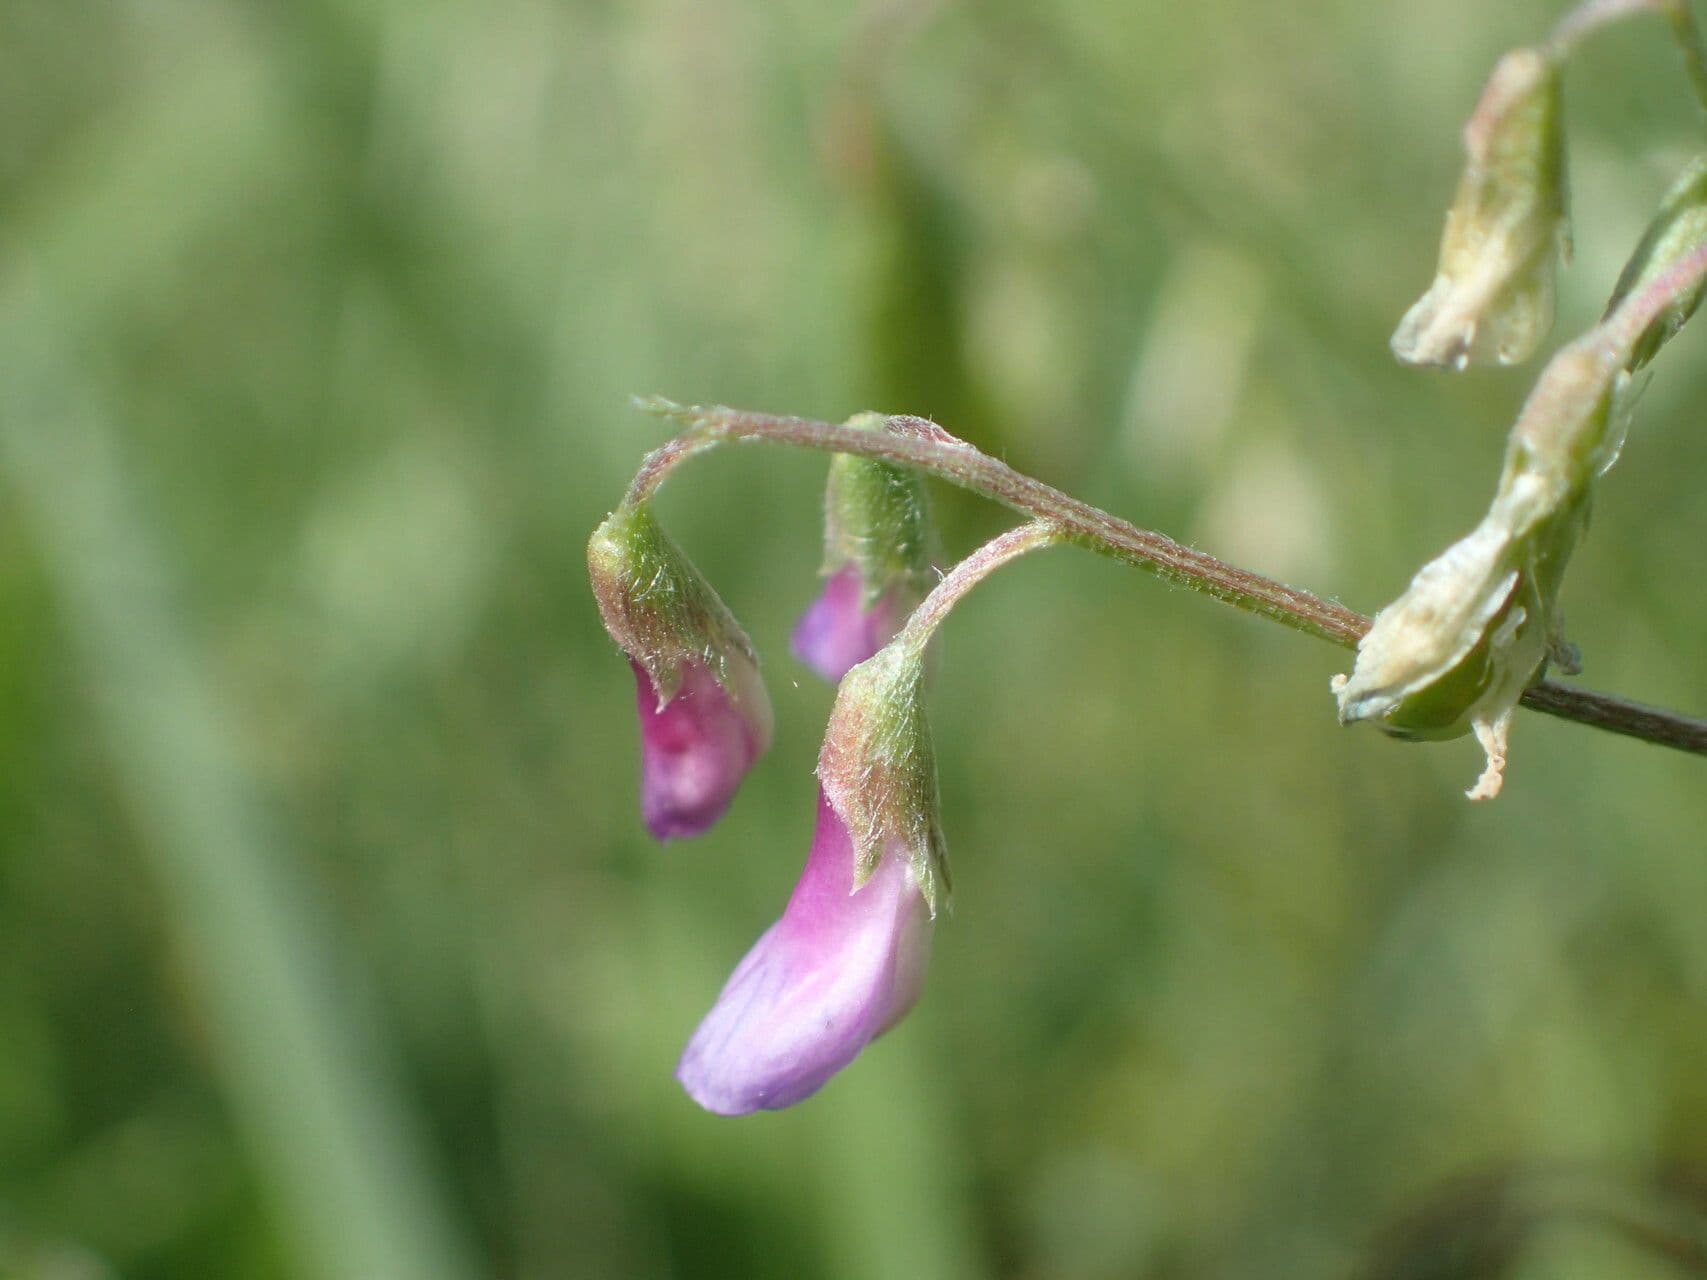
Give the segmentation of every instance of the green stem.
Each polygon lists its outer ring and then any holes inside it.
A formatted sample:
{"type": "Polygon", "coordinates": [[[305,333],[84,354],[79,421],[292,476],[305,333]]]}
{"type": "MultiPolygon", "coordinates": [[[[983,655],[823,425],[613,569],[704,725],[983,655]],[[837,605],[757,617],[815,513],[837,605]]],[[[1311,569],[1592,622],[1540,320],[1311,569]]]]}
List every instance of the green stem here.
{"type": "Polygon", "coordinates": [[[1558,61],[1570,55],[1587,36],[1604,27],[1632,16],[1652,14],[1665,18],[1684,58],[1686,76],[1699,106],[1707,112],[1707,53],[1687,0],[1586,0],[1557,23],[1544,45],[1549,56],[1558,61]]]}
{"type": "Polygon", "coordinates": [[[1675,38],[1684,56],[1686,72],[1699,105],[1707,112],[1707,51],[1687,0],[1670,0],[1662,6],[1675,38]]]}
{"type": "Polygon", "coordinates": [[[930,592],[909,617],[897,639],[922,651],[937,627],[964,595],[986,577],[1005,564],[1031,551],[1068,540],[1065,531],[1050,520],[1034,520],[998,535],[958,562],[930,592]]]}
{"type": "Polygon", "coordinates": [[[834,452],[854,453],[914,468],[975,492],[1032,517],[1053,522],[1067,538],[1087,548],[1156,574],[1169,582],[1204,593],[1233,606],[1344,647],[1354,647],[1368,620],[1339,604],[1239,568],[1152,531],[1138,527],[1018,471],[918,418],[890,417],[888,432],[722,408],[683,407],[664,400],[647,400],[640,407],[690,424],[690,431],[649,454],[629,491],[628,501],[639,501],[653,493],[674,465],[711,444],[725,441],[767,440],[834,452]]]}
{"type": "MultiPolygon", "coordinates": [[[[687,407],[658,397],[636,401],[639,408],[685,423],[689,429],[647,456],[625,500],[641,502],[654,492],[677,463],[720,442],[767,441],[830,452],[857,454],[911,467],[977,493],[1030,516],[1050,528],[1052,539],[1072,542],[1248,612],[1345,648],[1353,648],[1371,624],[1368,618],[1336,602],[1258,575],[1115,517],[1016,470],[922,419],[891,416],[886,431],[715,407],[687,407]]],[[[1707,755],[1707,721],[1544,680],[1524,693],[1523,704],[1543,713],[1695,754],[1707,755]]]]}

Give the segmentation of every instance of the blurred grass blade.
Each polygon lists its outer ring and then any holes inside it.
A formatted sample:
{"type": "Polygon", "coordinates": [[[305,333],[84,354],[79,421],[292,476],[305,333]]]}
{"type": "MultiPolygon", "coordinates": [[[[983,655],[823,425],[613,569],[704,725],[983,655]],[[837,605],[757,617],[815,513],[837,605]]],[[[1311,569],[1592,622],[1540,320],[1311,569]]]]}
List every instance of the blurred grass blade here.
{"type": "Polygon", "coordinates": [[[145,835],[144,842],[200,990],[231,1098],[275,1202],[280,1225],[303,1275],[361,1280],[454,1280],[474,1272],[430,1175],[418,1133],[392,1088],[389,1058],[332,959],[331,939],[291,861],[271,833],[241,765],[232,727],[202,674],[204,667],[170,604],[172,584],[127,496],[110,426],[88,394],[62,339],[61,318],[46,295],[13,277],[0,299],[0,345],[9,374],[0,387],[0,462],[25,506],[62,605],[65,628],[81,651],[93,704],[145,835]]]}

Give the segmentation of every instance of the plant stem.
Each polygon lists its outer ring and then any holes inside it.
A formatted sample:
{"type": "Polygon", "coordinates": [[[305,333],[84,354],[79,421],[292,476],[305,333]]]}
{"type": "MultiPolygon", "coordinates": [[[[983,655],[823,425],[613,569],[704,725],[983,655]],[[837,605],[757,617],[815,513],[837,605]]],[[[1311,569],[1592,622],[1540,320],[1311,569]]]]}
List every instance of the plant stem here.
{"type": "MultiPolygon", "coordinates": [[[[647,455],[625,501],[641,502],[657,490],[676,463],[723,441],[767,441],[832,452],[850,453],[911,467],[977,493],[1030,516],[1047,527],[1049,541],[1065,540],[1153,573],[1163,579],[1344,648],[1355,648],[1371,620],[1343,605],[1259,575],[1115,517],[1016,470],[922,419],[891,416],[887,432],[718,407],[690,407],[653,397],[635,401],[639,408],[685,423],[689,430],[647,455]]],[[[1523,704],[1550,715],[1695,754],[1707,755],[1707,721],[1544,680],[1524,693],[1523,704]]]]}
{"type": "Polygon", "coordinates": [[[1707,244],[1699,244],[1671,264],[1639,292],[1624,299],[1597,328],[1611,346],[1626,361],[1645,331],[1657,321],[1667,309],[1685,299],[1707,279],[1707,244]]]}
{"type": "Polygon", "coordinates": [[[1351,648],[1367,628],[1367,620],[1346,607],[1231,565],[1150,530],[1141,529],[1031,477],[918,419],[892,416],[888,432],[722,408],[685,407],[650,399],[639,406],[691,424],[694,429],[649,454],[628,493],[629,502],[649,497],[676,463],[712,442],[767,440],[833,452],[852,453],[908,466],[973,491],[1032,517],[1054,522],[1069,540],[1288,627],[1351,648]]]}
{"type": "Polygon", "coordinates": [[[987,542],[957,563],[914,610],[897,638],[922,650],[940,623],[971,588],[1003,565],[1031,551],[1067,540],[1065,532],[1052,520],[1038,519],[1010,529],[987,542]]]}
{"type": "Polygon", "coordinates": [[[1685,60],[1685,68],[1698,103],[1703,110],[1707,110],[1707,51],[1704,47],[1700,31],[1695,22],[1687,0],[1669,0],[1664,5],[1666,16],[1685,60]]]}
{"type": "Polygon", "coordinates": [[[1665,18],[1683,55],[1686,75],[1698,104],[1707,111],[1707,53],[1687,0],[1586,0],[1557,23],[1545,42],[1545,49],[1552,58],[1560,60],[1572,53],[1581,41],[1600,28],[1635,15],[1651,13],[1665,18]]]}
{"type": "Polygon", "coordinates": [[[1527,689],[1521,701],[1524,706],[1541,713],[1693,754],[1707,755],[1707,721],[1604,693],[1581,689],[1551,681],[1543,681],[1527,689]]]}

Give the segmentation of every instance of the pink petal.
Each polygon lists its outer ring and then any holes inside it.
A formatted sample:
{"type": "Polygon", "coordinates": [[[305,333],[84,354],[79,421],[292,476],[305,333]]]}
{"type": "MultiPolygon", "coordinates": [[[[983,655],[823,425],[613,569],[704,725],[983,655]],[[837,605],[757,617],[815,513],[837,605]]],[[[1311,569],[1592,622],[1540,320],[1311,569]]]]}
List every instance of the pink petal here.
{"type": "Polygon", "coordinates": [[[806,867],[781,917],[745,956],[688,1044],[676,1074],[690,1096],[708,1111],[729,1116],[790,1106],[813,1094],[910,1009],[919,993],[929,949],[930,915],[903,851],[887,852],[865,886],[853,889],[854,854],[846,826],[820,792],[817,825],[806,867]]]}
{"type": "Polygon", "coordinates": [[[864,583],[858,567],[850,563],[837,570],[826,582],[822,591],[801,617],[792,635],[791,647],[796,657],[832,684],[838,683],[850,668],[874,655],[898,630],[901,620],[893,588],[868,609],[864,605],[864,583]]]}
{"type": "Polygon", "coordinates": [[[661,707],[651,677],[635,662],[642,754],[641,804],[644,822],[659,840],[698,836],[723,816],[748,770],[769,744],[769,708],[755,679],[748,684],[757,691],[746,701],[763,705],[739,706],[708,666],[692,661],[683,664],[681,683],[675,695],[661,707]]]}

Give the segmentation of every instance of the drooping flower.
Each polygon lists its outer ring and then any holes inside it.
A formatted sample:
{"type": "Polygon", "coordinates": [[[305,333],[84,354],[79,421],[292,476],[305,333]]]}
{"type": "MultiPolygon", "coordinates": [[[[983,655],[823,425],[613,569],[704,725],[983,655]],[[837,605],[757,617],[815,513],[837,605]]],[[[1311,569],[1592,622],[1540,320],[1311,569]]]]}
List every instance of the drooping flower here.
{"type": "Polygon", "coordinates": [[[745,775],[770,744],[773,716],[750,641],[711,586],[656,522],[644,502],[619,507],[593,534],[588,547],[589,573],[605,627],[629,658],[636,675],[642,751],[641,803],[644,821],[653,835],[662,840],[700,835],[723,815],[745,775]]]}
{"type": "Polygon", "coordinates": [[[1517,363],[1533,353],[1553,321],[1555,260],[1569,255],[1558,65],[1545,51],[1521,48],[1505,55],[1496,67],[1464,131],[1465,168],[1443,232],[1435,281],[1402,319],[1391,340],[1392,351],[1403,363],[1461,368],[1494,359],[1503,364],[1517,363]]]}
{"type": "MultiPolygon", "coordinates": [[[[771,723],[761,687],[750,685],[734,697],[712,671],[699,660],[683,661],[675,696],[664,700],[644,667],[630,659],[636,678],[642,754],[641,806],[644,823],[657,839],[666,840],[700,835],[722,818],[747,771],[768,746],[771,723]],[[743,713],[742,707],[765,707],[762,719],[743,713]]],[[[744,681],[754,669],[739,665],[734,678],[744,681]]]]}
{"type": "Polygon", "coordinates": [[[816,830],[805,868],[783,913],[742,960],[688,1044],[676,1076],[690,1096],[708,1111],[728,1116],[790,1106],[812,1095],[912,1007],[921,986],[931,938],[930,913],[903,848],[888,849],[863,885],[855,886],[855,856],[849,830],[820,790],[816,830]]]}
{"type": "Polygon", "coordinates": [[[693,1100],[715,1113],[731,1115],[790,1106],[815,1092],[909,1010],[916,1000],[928,955],[932,918],[947,892],[945,854],[938,816],[934,755],[922,711],[922,646],[903,636],[847,674],[838,691],[818,765],[820,785],[817,827],[804,871],[782,915],[742,960],[686,1049],[676,1075],[693,1100]]]}
{"type": "MultiPolygon", "coordinates": [[[[825,496],[825,587],[796,625],[791,646],[797,657],[833,684],[889,641],[932,585],[935,538],[921,476],[913,471],[861,456],[839,454],[832,460],[825,496]]],[[[861,414],[848,423],[870,430],[896,430],[895,421],[878,414],[861,414]]]]}

